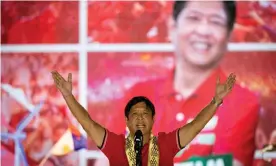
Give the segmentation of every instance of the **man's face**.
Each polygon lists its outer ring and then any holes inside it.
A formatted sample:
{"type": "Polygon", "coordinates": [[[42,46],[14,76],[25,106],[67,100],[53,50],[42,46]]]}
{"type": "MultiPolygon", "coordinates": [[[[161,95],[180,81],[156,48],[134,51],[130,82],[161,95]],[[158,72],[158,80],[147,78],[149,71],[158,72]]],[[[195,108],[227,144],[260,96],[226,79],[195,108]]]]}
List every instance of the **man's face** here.
{"type": "Polygon", "coordinates": [[[128,118],[126,118],[126,122],[127,126],[129,129],[130,133],[134,134],[137,130],[141,130],[143,134],[143,135],[150,134],[151,132],[154,121],[154,117],[152,115],[152,111],[148,108],[144,102],[139,102],[141,103],[138,103],[133,106],[132,107],[129,114],[128,118]]]}
{"type": "Polygon", "coordinates": [[[217,64],[217,63],[223,55],[227,47],[227,43],[229,38],[229,35],[227,27],[227,16],[223,6],[223,2],[217,1],[211,1],[207,2],[201,1],[189,1],[186,5],[182,10],[179,15],[176,21],[172,20],[171,21],[169,26],[173,44],[175,45],[175,49],[176,53],[178,59],[188,62],[188,64],[202,68],[209,68],[217,64]]]}

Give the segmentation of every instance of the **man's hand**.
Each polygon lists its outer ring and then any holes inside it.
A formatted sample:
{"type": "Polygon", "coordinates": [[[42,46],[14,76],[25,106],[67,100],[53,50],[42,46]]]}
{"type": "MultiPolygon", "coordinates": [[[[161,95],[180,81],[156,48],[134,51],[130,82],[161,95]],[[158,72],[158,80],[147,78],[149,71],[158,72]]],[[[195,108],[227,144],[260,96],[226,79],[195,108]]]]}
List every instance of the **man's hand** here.
{"type": "Polygon", "coordinates": [[[231,73],[227,79],[225,83],[221,83],[220,80],[220,79],[218,76],[216,87],[215,99],[220,100],[221,100],[231,92],[236,80],[235,79],[236,76],[232,73],[231,73]]]}
{"type": "Polygon", "coordinates": [[[54,71],[52,72],[51,72],[56,86],[62,94],[71,112],[75,117],[87,133],[92,139],[96,144],[98,147],[102,147],[104,139],[105,133],[105,129],[97,123],[93,121],[88,113],[77,101],[72,94],[72,76],[71,72],[68,76],[68,80],[66,81],[58,72],[54,71]]]}
{"type": "Polygon", "coordinates": [[[56,71],[52,71],[54,72],[50,72],[52,73],[52,77],[54,80],[56,86],[62,94],[65,98],[66,97],[72,94],[72,75],[70,72],[68,75],[68,79],[67,81],[56,71]]]}
{"type": "Polygon", "coordinates": [[[235,82],[235,76],[234,74],[230,74],[230,75],[225,83],[221,83],[219,77],[218,77],[216,85],[216,91],[215,96],[211,103],[206,106],[195,118],[193,121],[181,127],[179,131],[179,139],[181,147],[184,147],[190,143],[195,137],[204,127],[213,116],[217,110],[218,106],[222,101],[225,96],[230,93],[232,89],[235,82]],[[213,102],[214,100],[215,104],[213,102]]]}

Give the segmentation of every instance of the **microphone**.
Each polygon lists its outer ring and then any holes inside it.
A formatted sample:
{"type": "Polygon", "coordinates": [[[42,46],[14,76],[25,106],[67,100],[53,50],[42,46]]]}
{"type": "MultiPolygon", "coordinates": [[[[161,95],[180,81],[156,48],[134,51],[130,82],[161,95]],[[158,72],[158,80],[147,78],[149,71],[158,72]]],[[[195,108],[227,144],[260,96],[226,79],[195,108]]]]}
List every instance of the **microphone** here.
{"type": "Polygon", "coordinates": [[[136,153],[138,153],[141,149],[143,145],[143,135],[141,131],[142,130],[137,130],[135,133],[134,137],[134,141],[135,145],[134,148],[136,153]]]}
{"type": "Polygon", "coordinates": [[[143,144],[143,135],[141,131],[142,130],[138,130],[135,132],[134,139],[134,148],[136,155],[136,166],[142,166],[142,158],[141,151],[143,144]]]}

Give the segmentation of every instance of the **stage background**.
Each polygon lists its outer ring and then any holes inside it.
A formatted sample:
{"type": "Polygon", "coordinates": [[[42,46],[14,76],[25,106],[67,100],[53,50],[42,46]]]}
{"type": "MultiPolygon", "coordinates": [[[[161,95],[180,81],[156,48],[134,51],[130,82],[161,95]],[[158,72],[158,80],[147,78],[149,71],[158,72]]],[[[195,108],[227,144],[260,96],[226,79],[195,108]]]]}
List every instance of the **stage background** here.
{"type": "MultiPolygon", "coordinates": [[[[112,110],[113,103],[122,98],[127,90],[138,82],[165,77],[173,67],[174,59],[167,32],[166,22],[171,12],[171,2],[161,1],[143,2],[109,1],[73,1],[49,1],[45,2],[31,1],[27,2],[17,1],[3,1],[1,5],[1,133],[14,133],[19,123],[32,113],[32,109],[37,107],[41,101],[43,106],[39,111],[39,116],[35,116],[24,130],[26,137],[23,141],[22,145],[31,165],[36,162],[32,160],[40,161],[48,155],[50,149],[59,139],[68,127],[68,123],[77,124],[69,112],[61,96],[54,87],[50,72],[57,69],[65,78],[69,72],[73,73],[74,93],[82,105],[87,108],[93,119],[105,126],[110,126],[115,115],[123,110],[112,110]]],[[[238,2],[238,18],[227,54],[221,64],[226,73],[235,72],[237,75],[238,83],[251,90],[259,96],[261,106],[260,117],[256,134],[256,165],[263,165],[258,149],[269,143],[276,143],[276,42],[276,3],[271,1],[261,3],[254,1],[252,2],[238,2]],[[252,11],[259,17],[251,17],[252,11]]],[[[45,165],[53,165],[59,162],[65,165],[95,165],[95,159],[104,157],[88,139],[88,149],[61,156],[51,156],[45,165]]],[[[6,165],[15,165],[14,160],[15,156],[12,139],[5,140],[1,139],[1,164],[6,165]]]]}

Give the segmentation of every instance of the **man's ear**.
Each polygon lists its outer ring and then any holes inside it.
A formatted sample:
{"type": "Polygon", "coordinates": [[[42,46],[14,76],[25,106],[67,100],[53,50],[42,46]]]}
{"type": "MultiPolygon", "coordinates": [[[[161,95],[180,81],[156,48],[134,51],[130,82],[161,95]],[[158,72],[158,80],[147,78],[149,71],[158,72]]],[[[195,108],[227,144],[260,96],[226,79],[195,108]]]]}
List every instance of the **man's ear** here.
{"type": "Polygon", "coordinates": [[[130,119],[127,119],[129,118],[125,116],[125,121],[127,125],[129,120],[130,119]]]}

